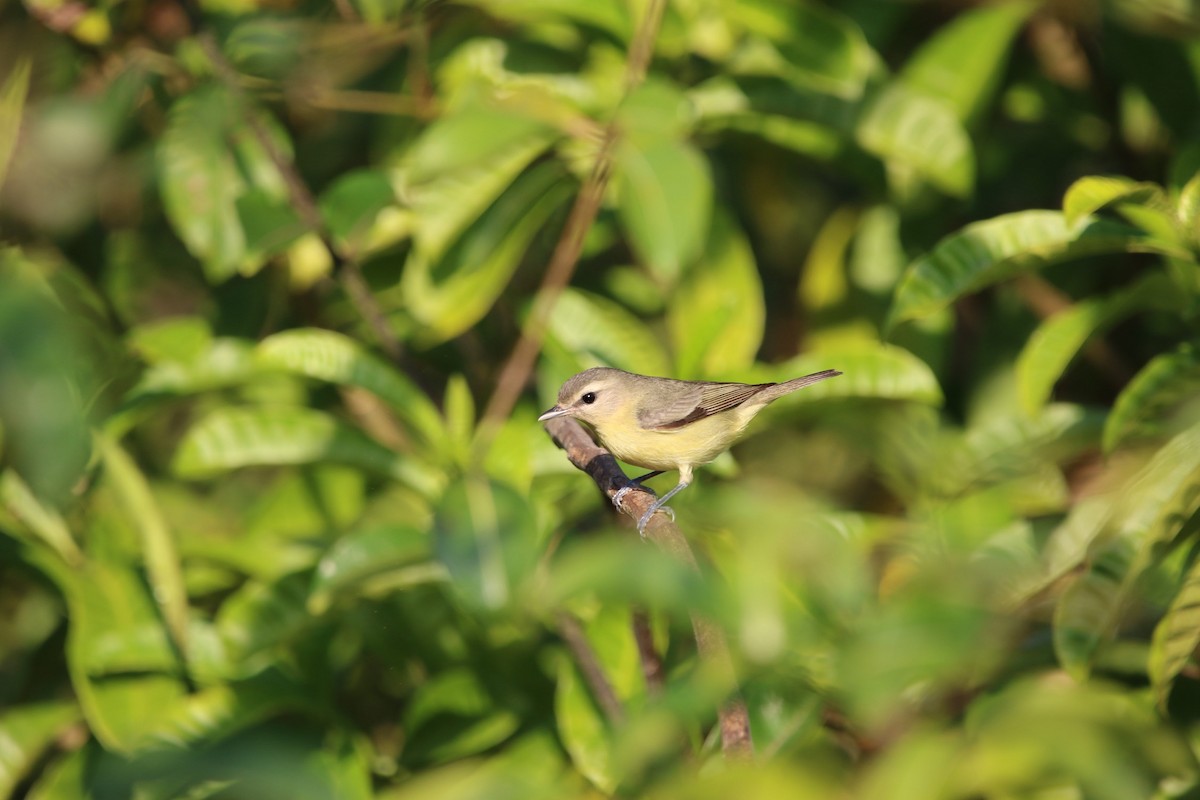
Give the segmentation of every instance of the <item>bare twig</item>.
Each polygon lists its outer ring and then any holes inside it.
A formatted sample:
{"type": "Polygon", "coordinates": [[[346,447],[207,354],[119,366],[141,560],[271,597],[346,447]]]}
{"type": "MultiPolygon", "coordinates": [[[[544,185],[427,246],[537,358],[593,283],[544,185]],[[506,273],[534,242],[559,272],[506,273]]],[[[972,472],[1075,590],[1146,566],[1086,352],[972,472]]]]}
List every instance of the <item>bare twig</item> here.
{"type": "Polygon", "coordinates": [[[624,709],[587,638],[578,619],[569,613],[561,612],[558,615],[558,629],[573,658],[598,705],[610,723],[616,724],[624,721],[624,709]]]}
{"type": "Polygon", "coordinates": [[[249,112],[245,116],[245,120],[255,138],[279,173],[287,187],[289,200],[304,226],[310,231],[319,235],[338,266],[344,286],[351,301],[372,330],[380,346],[391,359],[395,360],[401,352],[400,341],[386,321],[386,316],[371,293],[361,273],[357,260],[337,247],[327,229],[314,196],[292,161],[281,152],[269,130],[247,101],[237,72],[225,57],[210,31],[199,33],[198,39],[217,76],[249,112]]]}
{"type": "Polygon", "coordinates": [[[644,678],[648,693],[652,695],[661,694],[664,687],[664,678],[662,661],[655,647],[652,630],[648,614],[642,609],[637,609],[632,612],[631,625],[638,650],[644,678]]]}
{"type": "MultiPolygon", "coordinates": [[[[485,451],[502,424],[508,418],[534,367],[555,304],[569,283],[581,253],[585,236],[596,218],[611,175],[613,151],[618,133],[615,118],[606,126],[592,171],[579,192],[551,257],[531,310],[517,343],[502,369],[481,420],[476,442],[479,449],[485,451]]],[[[651,0],[630,48],[626,65],[625,85],[627,93],[643,79],[653,53],[653,43],[657,35],[667,0],[651,0]]]]}
{"type": "MultiPolygon", "coordinates": [[[[566,417],[560,417],[548,421],[544,426],[556,443],[563,448],[572,464],[589,475],[610,500],[622,488],[630,486],[641,490],[628,493],[623,499],[622,510],[633,520],[639,519],[654,501],[654,497],[628,478],[610,453],[595,443],[578,422],[566,417]]],[[[727,679],[731,685],[736,685],[733,661],[722,630],[712,620],[693,612],[692,620],[699,656],[704,663],[727,679]]],[[[729,756],[743,758],[751,756],[753,747],[747,709],[741,697],[735,693],[718,711],[724,753],[729,756]]],[[[673,559],[698,572],[699,567],[688,542],[674,522],[666,514],[658,513],[652,517],[645,531],[647,538],[673,559]]]]}

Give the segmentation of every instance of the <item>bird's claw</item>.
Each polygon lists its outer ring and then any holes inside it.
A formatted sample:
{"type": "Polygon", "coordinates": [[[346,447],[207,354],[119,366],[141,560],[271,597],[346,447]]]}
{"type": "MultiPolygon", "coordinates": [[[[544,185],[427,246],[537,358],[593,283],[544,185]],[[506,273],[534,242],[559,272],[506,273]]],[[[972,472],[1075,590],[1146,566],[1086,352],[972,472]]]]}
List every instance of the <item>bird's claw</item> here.
{"type": "Polygon", "coordinates": [[[673,523],[675,519],[675,514],[672,508],[668,506],[659,506],[655,505],[650,508],[639,520],[637,524],[639,534],[644,541],[646,537],[645,530],[654,513],[658,511],[662,511],[668,514],[673,523]]]}

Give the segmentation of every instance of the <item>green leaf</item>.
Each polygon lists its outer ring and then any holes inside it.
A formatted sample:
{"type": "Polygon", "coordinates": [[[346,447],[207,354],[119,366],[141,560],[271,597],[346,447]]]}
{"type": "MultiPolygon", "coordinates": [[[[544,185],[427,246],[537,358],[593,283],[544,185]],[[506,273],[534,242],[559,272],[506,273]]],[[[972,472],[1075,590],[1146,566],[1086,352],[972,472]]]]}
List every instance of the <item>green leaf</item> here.
{"type": "Polygon", "coordinates": [[[308,589],[312,578],[306,573],[296,573],[269,584],[252,581],[243,586],[222,605],[217,618],[217,629],[232,658],[243,670],[250,671],[254,662],[246,663],[249,657],[266,649],[291,642],[315,621],[307,609],[308,589]]]}
{"type": "Polygon", "coordinates": [[[31,67],[31,62],[27,56],[17,61],[0,87],[0,187],[3,187],[12,156],[15,151],[21,124],[26,97],[28,92],[31,67]]]}
{"type": "MultiPolygon", "coordinates": [[[[736,3],[729,11],[732,20],[750,31],[770,39],[778,49],[781,58],[771,65],[790,81],[842,98],[855,98],[860,96],[867,81],[877,69],[880,61],[861,31],[849,18],[831,9],[814,4],[781,4],[763,0],[736,3]]],[[[736,68],[745,69],[744,65],[734,63],[736,68]]]]}
{"type": "Polygon", "coordinates": [[[544,149],[551,141],[548,135],[552,130],[547,124],[531,117],[480,104],[468,106],[440,118],[425,129],[421,136],[406,152],[403,161],[408,179],[415,183],[428,182],[441,175],[473,169],[500,160],[515,150],[522,150],[527,143],[535,143],[544,149]]]}
{"type": "Polygon", "coordinates": [[[1103,440],[1105,452],[1111,452],[1125,439],[1159,421],[1165,411],[1188,399],[1194,398],[1200,386],[1200,354],[1193,345],[1183,344],[1176,351],[1156,356],[1124,387],[1116,399],[1105,425],[1103,440]]]}
{"type": "Polygon", "coordinates": [[[180,477],[197,478],[213,476],[229,470],[250,466],[309,464],[330,461],[358,466],[393,478],[428,496],[436,495],[441,477],[404,455],[391,451],[357,430],[320,411],[290,407],[218,408],[192,427],[185,435],[173,459],[172,468],[180,477]]]}
{"type": "Polygon", "coordinates": [[[618,782],[612,741],[603,717],[573,661],[563,653],[559,661],[554,699],[558,733],[577,770],[605,794],[612,794],[616,789],[618,782]]]}
{"type": "Polygon", "coordinates": [[[246,109],[226,88],[208,84],[190,92],[172,105],[157,150],[159,184],[168,220],[193,255],[203,263],[209,282],[220,283],[236,274],[254,274],[269,255],[278,252],[302,231],[289,207],[287,191],[281,175],[254,131],[265,130],[276,150],[290,157],[290,145],[282,128],[273,119],[255,109],[246,109]],[[243,117],[257,115],[253,123],[243,117]]]}
{"type": "Polygon", "coordinates": [[[1109,328],[1134,313],[1147,309],[1176,309],[1180,301],[1177,289],[1162,274],[1154,273],[1119,293],[1103,298],[1091,298],[1077,303],[1041,323],[1031,336],[1018,357],[1016,364],[1017,394],[1026,413],[1034,413],[1047,402],[1055,385],[1073,359],[1091,337],[1109,328]]]}
{"type": "Polygon", "coordinates": [[[465,600],[485,610],[495,610],[513,601],[533,566],[535,558],[534,546],[536,531],[533,513],[526,500],[508,486],[469,475],[448,488],[436,513],[434,523],[434,542],[437,555],[450,574],[454,587],[465,600]]]}
{"type": "Polygon", "coordinates": [[[86,311],[66,305],[61,294],[54,290],[54,276],[68,267],[55,257],[31,256],[18,249],[0,247],[0,421],[5,427],[5,459],[41,501],[54,505],[68,503],[88,461],[91,445],[86,400],[100,387],[92,381],[112,381],[117,364],[107,365],[90,346],[104,334],[98,330],[74,324],[86,318],[86,311]],[[89,369],[110,366],[104,375],[89,375],[89,369]]]}
{"type": "Polygon", "coordinates": [[[693,378],[713,378],[738,374],[752,363],[762,342],[766,314],[762,283],[751,247],[744,233],[724,214],[715,214],[701,259],[686,275],[671,295],[667,318],[676,357],[676,374],[693,378]]]}
{"type": "Polygon", "coordinates": [[[1051,404],[1030,415],[1018,413],[989,419],[985,424],[972,427],[965,435],[939,450],[936,460],[926,471],[923,479],[944,496],[954,496],[980,484],[986,485],[1038,474],[1039,468],[1048,463],[1065,463],[1094,448],[1099,437],[1103,417],[1100,413],[1070,404],[1051,404]]]}
{"type": "Polygon", "coordinates": [[[210,281],[218,282],[233,276],[246,252],[245,236],[237,216],[236,200],[243,188],[243,183],[223,135],[225,126],[229,124],[229,108],[231,100],[225,92],[212,88],[203,88],[183,97],[174,104],[168,114],[167,126],[159,142],[159,176],[165,211],[173,226],[192,254],[202,261],[210,281]]]}
{"type": "Polygon", "coordinates": [[[571,352],[581,364],[591,366],[599,362],[641,374],[664,376],[670,372],[669,361],[659,341],[643,322],[620,306],[603,297],[574,289],[567,289],[556,302],[549,321],[549,333],[556,343],[571,352]]]}
{"type": "Polygon", "coordinates": [[[903,322],[927,316],[949,305],[961,296],[1021,273],[1035,271],[1053,263],[1104,253],[1147,252],[1155,249],[1140,233],[1125,226],[1089,218],[1070,226],[1061,212],[1032,210],[1013,213],[970,224],[940,241],[930,252],[920,257],[910,265],[895,294],[887,325],[889,330],[903,322]]]}
{"type": "Polygon", "coordinates": [[[273,666],[243,680],[234,681],[191,694],[172,706],[144,744],[144,749],[151,751],[192,746],[217,741],[281,713],[289,711],[314,713],[316,709],[311,688],[298,685],[273,666]]]}
{"type": "Polygon", "coordinates": [[[137,748],[162,719],[174,703],[185,694],[181,665],[146,584],[132,565],[91,559],[84,568],[53,576],[66,598],[70,617],[66,649],[67,663],[72,685],[93,735],[109,750],[127,754],[137,748]]]}
{"type": "Polygon", "coordinates": [[[683,272],[699,255],[706,236],[712,210],[712,182],[704,156],[690,143],[665,141],[644,145],[626,141],[618,148],[614,162],[614,178],[618,193],[618,214],[635,250],[650,269],[667,285],[674,284],[683,272]]]}
{"type": "Polygon", "coordinates": [[[830,368],[842,371],[843,375],[807,387],[789,399],[777,402],[783,404],[831,398],[867,398],[909,401],[932,405],[941,405],[943,397],[938,381],[927,364],[906,350],[892,345],[865,343],[850,344],[809,353],[767,370],[760,369],[753,372],[748,380],[784,380],[830,368]]]}
{"type": "Polygon", "coordinates": [[[404,374],[382,359],[369,352],[357,341],[336,332],[313,328],[288,330],[268,337],[257,346],[257,355],[260,362],[298,374],[344,386],[354,386],[368,390],[389,404],[409,430],[420,437],[426,444],[437,445],[444,437],[440,415],[426,394],[404,374]]]}
{"type": "Polygon", "coordinates": [[[80,566],[84,558],[64,519],[57,510],[42,503],[19,476],[11,468],[0,474],[0,506],[26,527],[33,540],[43,542],[52,549],[70,566],[80,566]]]}
{"type": "Polygon", "coordinates": [[[1074,225],[1083,219],[1108,207],[1123,203],[1140,204],[1167,202],[1161,186],[1148,182],[1137,182],[1121,176],[1088,176],[1075,181],[1066,192],[1063,202],[1063,212],[1068,225],[1074,225]]]}
{"type": "Polygon", "coordinates": [[[1156,626],[1152,637],[1148,667],[1149,676],[1160,706],[1164,708],[1175,679],[1191,659],[1200,643],[1200,562],[1195,562],[1187,571],[1182,585],[1172,600],[1166,613],[1156,626]]]}
{"type": "Polygon", "coordinates": [[[968,123],[978,119],[991,100],[1002,77],[1013,38],[1037,5],[1026,0],[1011,0],[966,10],[938,30],[905,62],[901,78],[906,85],[943,101],[953,110],[960,121],[968,123]]]}
{"type": "Polygon", "coordinates": [[[17,787],[40,761],[44,753],[59,734],[79,720],[81,715],[75,701],[49,701],[22,705],[11,708],[0,714],[0,796],[15,797],[17,787]]]}
{"type": "Polygon", "coordinates": [[[1200,508],[1200,425],[1196,425],[1179,434],[1161,448],[1125,489],[1117,502],[1110,525],[1114,532],[1095,553],[1089,570],[1076,581],[1060,599],[1055,611],[1054,634],[1055,651],[1064,668],[1079,679],[1086,677],[1099,650],[1116,632],[1133,587],[1154,560],[1157,546],[1170,541],[1200,508]]]}
{"type": "Polygon", "coordinates": [[[107,476],[111,481],[122,509],[137,531],[153,597],[161,611],[168,631],[176,647],[186,657],[188,650],[188,628],[189,604],[179,555],[174,538],[156,502],[146,478],[133,460],[115,441],[101,435],[97,439],[107,476]]]}
{"type": "Polygon", "coordinates": [[[374,249],[380,236],[376,222],[381,213],[396,206],[397,200],[389,177],[379,170],[361,169],[344,174],[321,194],[319,203],[322,216],[329,231],[340,249],[355,256],[359,256],[374,249]]]}
{"type": "Polygon", "coordinates": [[[423,326],[422,335],[432,344],[458,335],[478,322],[491,308],[512,277],[531,242],[561,203],[568,188],[555,165],[546,163],[520,176],[458,239],[435,263],[419,247],[412,252],[405,266],[400,285],[409,312],[423,326]]]}
{"type": "Polygon", "coordinates": [[[405,729],[413,734],[405,754],[408,759],[438,763],[454,760],[482,752],[508,739],[519,728],[520,720],[514,712],[497,706],[475,671],[456,669],[439,674],[420,686],[405,714],[405,729]]]}
{"type": "Polygon", "coordinates": [[[395,587],[407,585],[415,578],[427,580],[437,574],[428,563],[431,556],[431,537],[417,528],[392,524],[356,531],[338,540],[320,560],[312,584],[308,600],[308,610],[315,615],[323,613],[342,596],[369,596],[380,586],[395,587]]]}
{"type": "Polygon", "coordinates": [[[914,178],[924,179],[944,193],[957,198],[967,198],[973,193],[975,180],[974,154],[970,139],[951,107],[941,101],[908,88],[902,83],[894,83],[879,94],[865,111],[856,131],[856,140],[863,149],[883,159],[887,164],[894,187],[907,195],[914,178]]]}

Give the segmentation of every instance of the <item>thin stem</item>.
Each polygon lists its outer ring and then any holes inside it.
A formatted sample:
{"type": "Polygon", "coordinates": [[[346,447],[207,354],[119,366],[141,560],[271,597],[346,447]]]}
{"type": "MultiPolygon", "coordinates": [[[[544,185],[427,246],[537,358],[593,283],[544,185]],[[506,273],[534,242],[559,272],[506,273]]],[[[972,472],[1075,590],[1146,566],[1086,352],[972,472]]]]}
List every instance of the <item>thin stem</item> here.
{"type": "Polygon", "coordinates": [[[572,654],[573,658],[599,707],[611,724],[618,724],[624,720],[624,709],[587,638],[578,619],[567,612],[559,612],[558,617],[558,627],[560,635],[572,654]]]}
{"type": "MultiPolygon", "coordinates": [[[[627,493],[620,509],[633,521],[638,520],[654,501],[653,495],[632,482],[622,470],[613,456],[594,442],[578,422],[565,416],[545,422],[546,430],[555,442],[564,449],[571,463],[589,475],[600,489],[611,500],[620,489],[629,486],[640,490],[627,493]]],[[[736,686],[734,663],[722,630],[716,623],[699,613],[691,614],[699,659],[714,671],[736,686]]],[[[747,708],[736,690],[718,711],[723,750],[730,758],[750,758],[754,753],[747,708]]],[[[645,530],[645,536],[671,558],[699,573],[698,563],[685,537],[673,521],[665,514],[654,514],[645,530]]]]}
{"type": "MultiPolygon", "coordinates": [[[[501,371],[480,423],[476,444],[480,452],[485,452],[498,430],[511,413],[532,372],[545,335],[553,308],[570,281],[578,262],[586,233],[595,221],[611,175],[614,145],[618,137],[616,118],[606,126],[592,171],[579,192],[551,257],[533,306],[516,345],[501,371]]],[[[642,81],[653,53],[653,43],[660,27],[667,0],[651,0],[628,53],[625,78],[626,95],[642,81]]]]}

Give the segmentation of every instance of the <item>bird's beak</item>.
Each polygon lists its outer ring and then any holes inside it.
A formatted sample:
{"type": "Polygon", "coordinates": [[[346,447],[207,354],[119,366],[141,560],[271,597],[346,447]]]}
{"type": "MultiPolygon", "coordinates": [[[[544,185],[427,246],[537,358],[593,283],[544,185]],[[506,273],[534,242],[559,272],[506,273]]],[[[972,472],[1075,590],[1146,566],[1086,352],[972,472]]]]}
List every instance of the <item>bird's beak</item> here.
{"type": "Polygon", "coordinates": [[[568,414],[570,409],[565,409],[560,406],[556,405],[545,412],[538,417],[537,421],[542,422],[568,414]]]}

